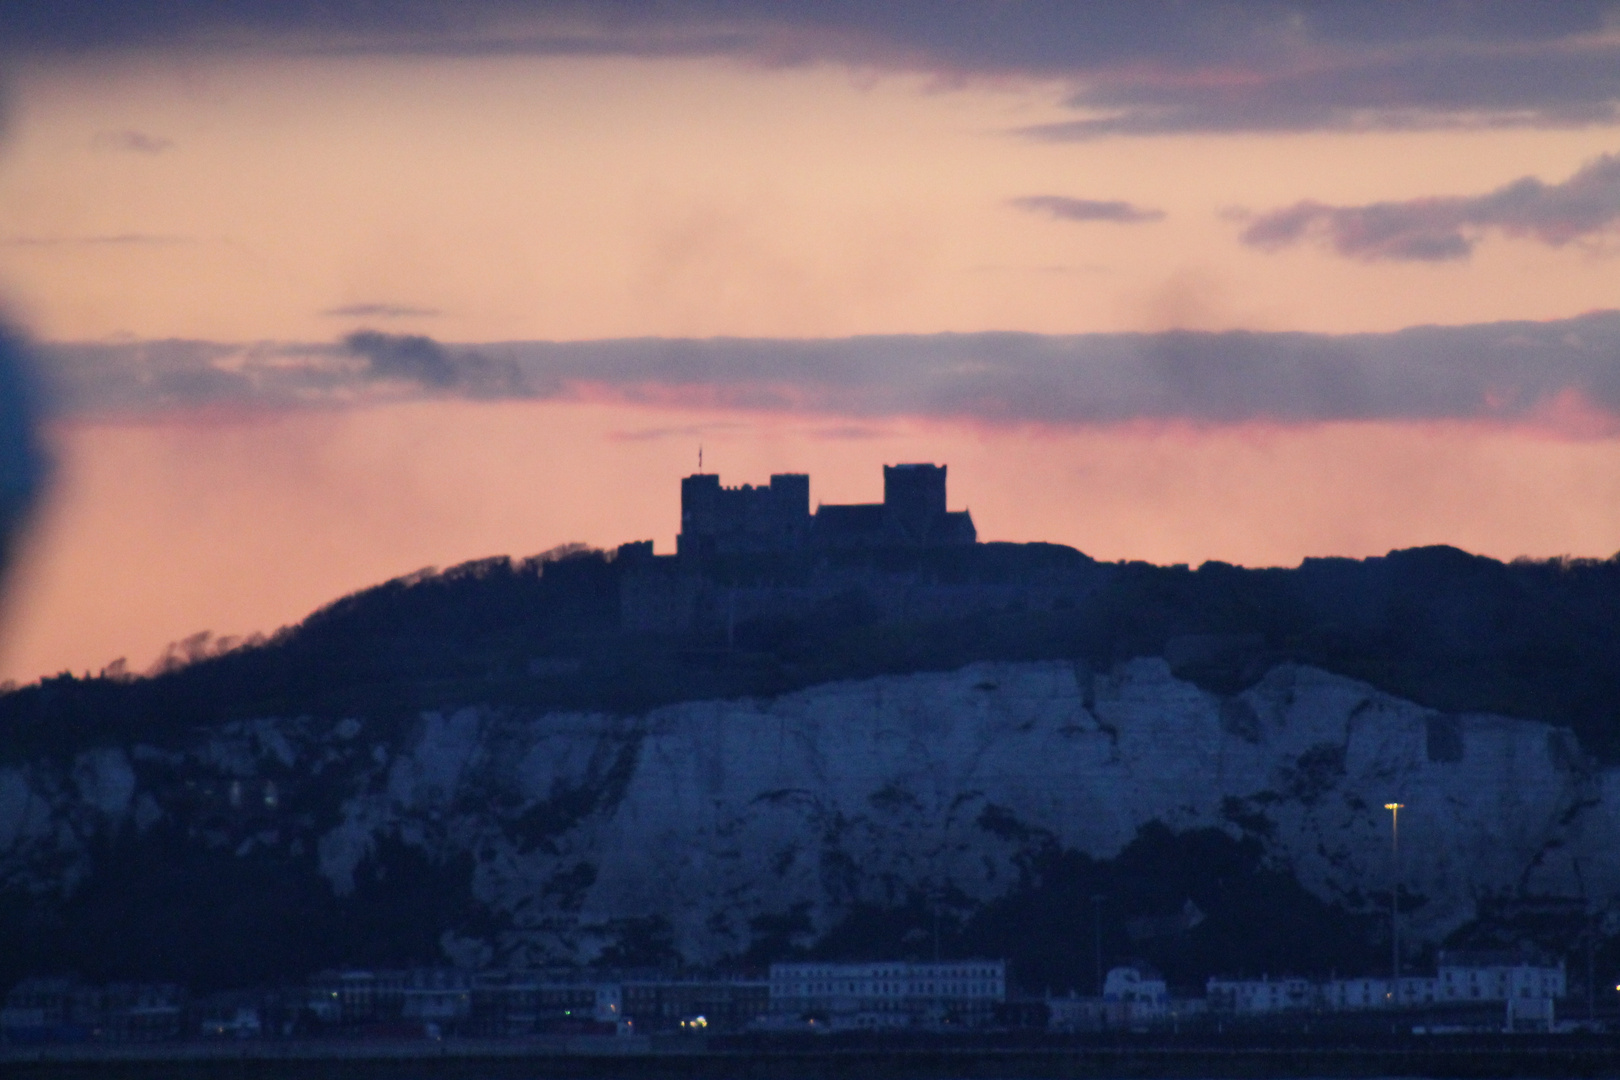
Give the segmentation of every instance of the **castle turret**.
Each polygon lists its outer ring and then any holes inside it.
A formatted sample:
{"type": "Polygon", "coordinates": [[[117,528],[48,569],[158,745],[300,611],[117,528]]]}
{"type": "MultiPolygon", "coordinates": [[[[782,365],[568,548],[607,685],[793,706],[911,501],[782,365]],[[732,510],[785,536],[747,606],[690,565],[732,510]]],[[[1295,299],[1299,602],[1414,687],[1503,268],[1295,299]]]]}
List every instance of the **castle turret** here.
{"type": "Polygon", "coordinates": [[[946,466],[918,463],[884,466],[885,499],[881,504],[822,505],[817,511],[812,541],[820,547],[850,549],[973,544],[977,534],[968,511],[949,512],[946,508],[946,466]]]}
{"type": "Polygon", "coordinates": [[[681,530],[677,539],[677,554],[684,558],[700,558],[709,553],[704,550],[706,545],[710,547],[718,530],[720,509],[720,482],[717,474],[695,474],[683,478],[681,486],[681,530]]]}
{"type": "Polygon", "coordinates": [[[682,525],[676,548],[683,558],[700,560],[714,554],[759,551],[791,550],[802,546],[810,528],[809,477],[804,474],[773,474],[768,486],[722,487],[716,474],[695,474],[682,480],[682,525]]]}
{"type": "Polygon", "coordinates": [[[929,464],[884,465],[884,503],[888,525],[901,539],[916,542],[926,541],[935,532],[935,523],[946,515],[946,466],[929,464]]]}
{"type": "Polygon", "coordinates": [[[946,465],[904,464],[884,467],[885,498],[882,503],[820,506],[812,519],[809,507],[809,477],[804,474],[773,474],[768,486],[723,487],[717,474],[694,474],[682,480],[682,518],[677,551],[683,560],[699,563],[713,555],[792,551],[807,547],[848,549],[973,544],[977,537],[969,512],[946,510],[946,465]]]}

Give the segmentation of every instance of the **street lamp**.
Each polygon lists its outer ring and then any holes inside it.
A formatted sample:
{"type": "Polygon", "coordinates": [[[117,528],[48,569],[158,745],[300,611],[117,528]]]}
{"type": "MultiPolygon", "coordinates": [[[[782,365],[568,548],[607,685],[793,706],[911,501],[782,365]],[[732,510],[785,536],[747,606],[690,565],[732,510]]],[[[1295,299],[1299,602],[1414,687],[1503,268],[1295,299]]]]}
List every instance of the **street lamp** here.
{"type": "Polygon", "coordinates": [[[1104,991],[1104,986],[1102,962],[1102,942],[1100,913],[1102,904],[1106,897],[1099,893],[1091,896],[1094,912],[1095,953],[1097,998],[1102,998],[1104,991]]]}
{"type": "Polygon", "coordinates": [[[1404,808],[1404,804],[1393,802],[1383,805],[1392,815],[1392,849],[1393,879],[1391,893],[1392,969],[1391,996],[1391,1007],[1399,1007],[1400,977],[1400,956],[1398,922],[1398,893],[1400,881],[1400,862],[1398,840],[1398,814],[1400,809],[1404,808]]]}

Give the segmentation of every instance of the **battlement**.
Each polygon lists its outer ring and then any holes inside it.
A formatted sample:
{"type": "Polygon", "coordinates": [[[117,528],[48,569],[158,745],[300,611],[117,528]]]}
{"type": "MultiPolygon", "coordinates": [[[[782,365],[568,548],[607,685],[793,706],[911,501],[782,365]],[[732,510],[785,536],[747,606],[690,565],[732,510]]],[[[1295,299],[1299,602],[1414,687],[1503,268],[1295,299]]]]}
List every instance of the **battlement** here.
{"type": "Polygon", "coordinates": [[[773,474],[768,486],[722,487],[717,474],[695,474],[682,480],[682,527],[678,539],[678,554],[685,558],[701,558],[715,553],[793,549],[802,546],[810,527],[809,478],[806,474],[773,474]]]}
{"type": "Polygon", "coordinates": [[[759,552],[784,552],[812,548],[840,549],[975,544],[977,534],[968,511],[946,510],[946,465],[904,464],[884,467],[885,500],[881,503],[821,505],[812,516],[809,507],[809,477],[805,474],[774,474],[766,486],[723,487],[717,474],[696,473],[682,480],[682,519],[677,550],[683,560],[700,562],[713,555],[759,552]]]}

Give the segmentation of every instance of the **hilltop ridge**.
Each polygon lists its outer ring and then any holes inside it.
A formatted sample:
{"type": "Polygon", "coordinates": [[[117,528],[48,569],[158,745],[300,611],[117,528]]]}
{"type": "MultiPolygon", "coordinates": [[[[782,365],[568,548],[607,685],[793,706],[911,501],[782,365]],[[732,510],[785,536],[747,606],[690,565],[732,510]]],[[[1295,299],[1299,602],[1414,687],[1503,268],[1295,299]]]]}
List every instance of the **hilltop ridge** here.
{"type": "Polygon", "coordinates": [[[1279,661],[1303,663],[1358,679],[1442,712],[1494,712],[1571,727],[1587,753],[1620,761],[1620,559],[1501,562],[1446,547],[1408,549],[1369,559],[1308,559],[1293,569],[1101,563],[1063,545],[982,543],[954,548],[871,549],[796,560],[742,553],[709,559],[700,575],[648,564],[642,544],[607,552],[574,548],[526,559],[493,558],[395,579],[339,599],[272,637],[141,677],[60,675],[0,696],[0,760],[81,746],[105,733],[158,738],[230,719],[273,714],[394,714],[470,702],[631,712],[682,700],[777,694],[836,679],[959,667],[973,661],[1081,658],[1100,666],[1139,656],[1164,656],[1178,674],[1225,694],[1250,686],[1279,661]],[[638,626],[646,592],[679,588],[694,614],[677,629],[638,626]]]}
{"type": "Polygon", "coordinates": [[[1105,928],[1112,956],[1146,956],[1185,983],[1244,964],[1364,968],[1385,954],[1382,803],[1395,783],[1402,801],[1450,814],[1407,889],[1413,947],[1525,941],[1558,952],[1620,910],[1620,712],[1620,559],[1502,563],[1441,546],[1362,560],[1313,558],[1292,569],[1102,563],[1059,544],[874,547],[789,558],[715,554],[694,574],[637,546],[485,560],[393,580],[340,599],[274,636],[143,676],[56,677],[0,695],[0,980],[69,966],[100,978],[172,977],[200,986],[289,978],[343,963],[757,963],[784,956],[904,955],[938,922],[946,950],[1003,955],[1044,986],[1084,986],[1090,960],[1071,923],[1093,893],[1121,897],[1105,928]],[[648,629],[633,616],[649,577],[692,601],[685,626],[648,629]],[[1188,936],[1138,941],[1126,931],[1191,901],[1210,917],[1188,936]]]}

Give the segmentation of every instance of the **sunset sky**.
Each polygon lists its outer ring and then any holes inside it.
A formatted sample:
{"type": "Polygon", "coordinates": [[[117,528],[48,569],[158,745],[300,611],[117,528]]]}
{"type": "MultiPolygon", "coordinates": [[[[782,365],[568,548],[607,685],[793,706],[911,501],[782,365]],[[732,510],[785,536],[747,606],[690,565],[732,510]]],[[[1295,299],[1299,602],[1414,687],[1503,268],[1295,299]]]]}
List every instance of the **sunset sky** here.
{"type": "Polygon", "coordinates": [[[678,479],[703,461],[729,484],[809,471],[813,501],[877,500],[885,462],[947,462],[952,508],[971,508],[982,539],[1066,542],[1098,558],[1273,565],[1443,542],[1494,556],[1610,556],[1620,549],[1620,3],[765,3],[485,3],[390,0],[361,4],[0,0],[0,306],[33,346],[54,469],[9,588],[0,678],[97,669],[121,656],[139,670],[183,636],[273,631],[346,592],[432,564],[646,538],[671,551],[678,523],[678,479]]]}

